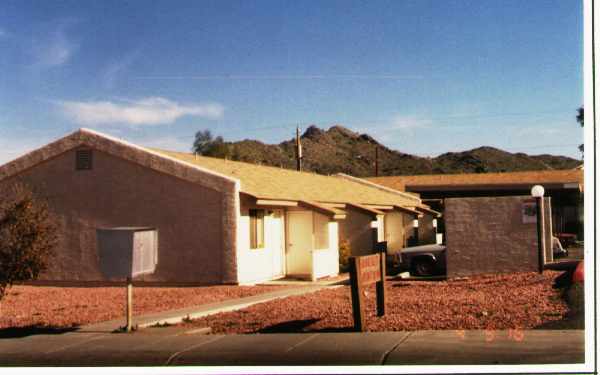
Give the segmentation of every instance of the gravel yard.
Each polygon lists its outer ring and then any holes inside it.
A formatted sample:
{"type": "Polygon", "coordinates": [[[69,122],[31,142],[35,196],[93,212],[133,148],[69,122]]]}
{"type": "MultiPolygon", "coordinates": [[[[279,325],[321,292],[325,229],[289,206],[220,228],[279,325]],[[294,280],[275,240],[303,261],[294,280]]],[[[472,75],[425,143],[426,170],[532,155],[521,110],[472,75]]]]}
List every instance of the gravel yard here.
{"type": "MultiPolygon", "coordinates": [[[[126,287],[56,287],[34,286],[13,286],[0,304],[0,329],[11,327],[24,327],[34,325],[60,327],[69,327],[116,319],[125,317],[125,305],[126,287]]],[[[168,310],[205,304],[220,301],[244,297],[280,290],[283,286],[208,286],[204,287],[134,287],[133,292],[134,315],[168,310]]]]}
{"type": "MultiPolygon", "coordinates": [[[[445,281],[405,281],[391,280],[387,285],[387,315],[379,319],[375,314],[375,294],[374,287],[369,290],[367,298],[367,324],[370,331],[428,330],[433,329],[529,329],[560,320],[567,314],[568,308],[558,292],[552,288],[553,279],[561,272],[547,271],[542,275],[535,273],[479,276],[461,280],[445,281]]],[[[341,331],[348,331],[353,326],[350,293],[350,287],[345,286],[258,304],[239,311],[217,314],[182,324],[200,327],[211,327],[213,333],[255,333],[341,331]]]]}

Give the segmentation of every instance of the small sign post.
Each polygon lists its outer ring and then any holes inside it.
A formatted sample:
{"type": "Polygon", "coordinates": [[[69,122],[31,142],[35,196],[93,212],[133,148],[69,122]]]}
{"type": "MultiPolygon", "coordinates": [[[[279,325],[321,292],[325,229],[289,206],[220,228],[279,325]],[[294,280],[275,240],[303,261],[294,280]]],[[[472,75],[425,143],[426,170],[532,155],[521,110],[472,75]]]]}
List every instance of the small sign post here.
{"type": "Polygon", "coordinates": [[[133,310],[132,301],[132,294],[133,290],[132,279],[131,277],[127,277],[127,310],[126,308],[127,317],[126,332],[131,332],[132,330],[132,314],[133,310]]]}
{"type": "Polygon", "coordinates": [[[373,255],[350,257],[350,273],[351,291],[354,326],[355,330],[361,332],[366,331],[366,325],[364,308],[365,304],[364,299],[366,287],[375,283],[376,287],[377,316],[385,316],[386,297],[385,288],[385,252],[381,252],[373,255]]]}

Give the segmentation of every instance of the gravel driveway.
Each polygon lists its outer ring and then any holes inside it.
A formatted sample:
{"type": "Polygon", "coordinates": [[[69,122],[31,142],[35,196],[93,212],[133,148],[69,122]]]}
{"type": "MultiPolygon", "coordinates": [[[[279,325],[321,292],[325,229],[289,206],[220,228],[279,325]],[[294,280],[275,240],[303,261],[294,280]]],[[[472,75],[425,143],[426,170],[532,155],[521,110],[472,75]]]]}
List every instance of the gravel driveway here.
{"type": "MultiPolygon", "coordinates": [[[[33,325],[60,327],[68,327],[110,320],[125,317],[125,305],[126,287],[56,287],[34,286],[13,286],[0,304],[0,329],[10,327],[23,327],[33,325]]],[[[180,287],[176,288],[158,287],[134,287],[133,303],[135,315],[193,306],[265,293],[281,289],[283,286],[207,286],[205,287],[180,287]]]]}
{"type": "MultiPolygon", "coordinates": [[[[569,309],[557,291],[552,288],[553,279],[561,273],[547,270],[543,275],[537,273],[479,276],[463,280],[445,281],[390,281],[387,286],[388,299],[386,316],[377,319],[376,314],[374,287],[370,289],[367,298],[367,324],[370,331],[424,330],[435,329],[529,329],[549,322],[561,320],[569,309]]],[[[242,310],[214,315],[183,324],[201,327],[212,327],[212,333],[249,333],[343,331],[349,331],[353,324],[351,310],[350,288],[345,286],[334,289],[329,289],[309,294],[272,301],[252,306],[242,310]]]]}

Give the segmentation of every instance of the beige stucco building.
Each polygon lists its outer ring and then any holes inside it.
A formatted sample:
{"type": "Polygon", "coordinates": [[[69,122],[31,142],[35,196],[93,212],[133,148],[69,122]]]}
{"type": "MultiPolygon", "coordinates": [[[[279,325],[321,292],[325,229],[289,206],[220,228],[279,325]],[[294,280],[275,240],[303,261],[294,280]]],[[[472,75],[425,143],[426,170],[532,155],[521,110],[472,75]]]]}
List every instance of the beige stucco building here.
{"type": "Polygon", "coordinates": [[[164,284],[254,283],[286,276],[294,276],[312,279],[338,274],[339,240],[348,240],[355,254],[373,253],[376,242],[387,241],[389,247],[403,247],[416,219],[424,220],[435,215],[415,196],[344,175],[328,176],[141,147],[91,130],[82,129],[0,167],[0,185],[24,182],[47,201],[58,225],[59,245],[54,259],[42,279],[48,281],[112,281],[99,269],[98,230],[119,227],[156,228],[158,245],[156,271],[139,277],[139,281],[164,284]]]}

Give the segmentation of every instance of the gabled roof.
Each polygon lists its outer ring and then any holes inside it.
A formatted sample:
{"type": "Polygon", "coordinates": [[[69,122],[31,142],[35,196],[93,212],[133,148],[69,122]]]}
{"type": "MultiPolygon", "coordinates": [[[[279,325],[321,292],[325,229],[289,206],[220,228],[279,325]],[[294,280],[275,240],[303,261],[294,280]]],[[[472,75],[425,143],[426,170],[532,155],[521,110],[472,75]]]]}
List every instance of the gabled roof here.
{"type": "Polygon", "coordinates": [[[81,146],[89,147],[153,169],[195,183],[220,191],[227,185],[227,189],[232,188],[238,190],[239,180],[199,166],[185,162],[137,145],[88,129],[79,129],[79,130],[0,166],[0,180],[17,175],[33,167],[38,164],[81,146]]]}
{"type": "Polygon", "coordinates": [[[398,176],[375,177],[367,178],[366,180],[398,190],[410,189],[415,190],[428,187],[463,187],[467,188],[472,187],[517,186],[530,186],[539,184],[557,187],[567,185],[579,186],[583,185],[583,169],[569,169],[564,170],[527,171],[519,172],[489,173],[449,174],[398,176]]]}
{"type": "Polygon", "coordinates": [[[162,154],[212,170],[224,175],[239,179],[241,192],[260,199],[307,201],[326,203],[350,203],[368,205],[399,205],[414,206],[420,202],[419,198],[409,197],[345,178],[320,175],[315,173],[301,172],[280,168],[194,155],[195,154],[160,150],[154,150],[162,154]]]}
{"type": "Polygon", "coordinates": [[[40,163],[77,147],[84,145],[153,169],[219,190],[223,183],[241,192],[259,199],[287,200],[311,202],[315,204],[324,203],[349,203],[367,205],[415,206],[420,204],[420,200],[380,188],[346,178],[322,175],[214,158],[197,156],[193,154],[145,148],[92,130],[82,129],[31,152],[0,167],[0,180],[18,174],[40,163]]]}

